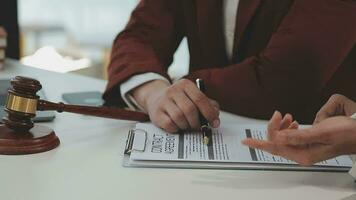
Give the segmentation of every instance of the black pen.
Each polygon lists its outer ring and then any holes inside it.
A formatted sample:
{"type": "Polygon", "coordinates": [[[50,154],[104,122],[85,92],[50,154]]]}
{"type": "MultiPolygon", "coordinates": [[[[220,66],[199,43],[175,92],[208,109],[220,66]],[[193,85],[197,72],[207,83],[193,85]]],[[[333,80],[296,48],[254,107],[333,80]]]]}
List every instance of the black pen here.
{"type": "MultiPolygon", "coordinates": [[[[201,131],[203,134],[203,142],[204,144],[209,146],[211,145],[212,129],[207,119],[199,112],[199,118],[201,125],[201,131]]],[[[206,88],[205,87],[204,81],[201,79],[196,79],[196,84],[200,91],[204,93],[206,88]]]]}

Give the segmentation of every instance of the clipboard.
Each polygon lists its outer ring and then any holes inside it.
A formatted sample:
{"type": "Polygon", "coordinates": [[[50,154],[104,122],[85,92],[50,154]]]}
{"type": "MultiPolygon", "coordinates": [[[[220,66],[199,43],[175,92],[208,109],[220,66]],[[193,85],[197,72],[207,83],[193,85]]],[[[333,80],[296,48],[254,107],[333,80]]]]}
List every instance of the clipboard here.
{"type": "Polygon", "coordinates": [[[150,149],[147,149],[148,144],[148,131],[141,128],[135,128],[130,130],[129,130],[124,151],[124,158],[122,163],[124,167],[145,168],[171,168],[194,169],[208,169],[231,170],[259,170],[282,171],[308,171],[331,172],[348,172],[351,168],[351,166],[317,166],[317,165],[306,167],[298,165],[274,163],[260,163],[238,162],[219,162],[197,161],[173,160],[135,160],[131,159],[132,153],[137,152],[144,152],[150,149]]]}
{"type": "Polygon", "coordinates": [[[126,155],[130,155],[132,151],[144,151],[146,147],[147,137],[147,133],[145,130],[139,129],[133,129],[129,130],[127,138],[126,143],[124,154],[126,155]],[[140,137],[143,142],[142,141],[141,146],[135,145],[134,147],[134,141],[135,137],[140,137]]]}
{"type": "Polygon", "coordinates": [[[130,158],[131,152],[136,151],[144,151],[146,147],[147,137],[147,133],[145,130],[139,129],[132,129],[130,130],[129,130],[126,141],[125,150],[124,148],[124,153],[123,166],[126,167],[135,167],[130,164],[130,158]],[[134,146],[134,141],[136,134],[137,132],[137,137],[143,137],[144,139],[141,148],[136,146],[134,146]]]}

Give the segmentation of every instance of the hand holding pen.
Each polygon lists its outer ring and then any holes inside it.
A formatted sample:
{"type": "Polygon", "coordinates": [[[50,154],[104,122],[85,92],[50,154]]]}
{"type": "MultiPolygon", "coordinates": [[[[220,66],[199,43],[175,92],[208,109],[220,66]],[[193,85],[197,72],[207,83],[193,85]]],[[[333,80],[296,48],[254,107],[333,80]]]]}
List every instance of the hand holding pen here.
{"type": "Polygon", "coordinates": [[[186,130],[196,130],[200,129],[199,112],[202,113],[214,128],[219,126],[219,106],[217,102],[209,98],[201,92],[193,81],[186,79],[180,79],[172,84],[159,80],[151,81],[136,88],[131,93],[138,104],[148,113],[151,120],[154,124],[168,132],[173,133],[186,130]]]}
{"type": "MultiPolygon", "coordinates": [[[[204,144],[209,146],[212,145],[212,128],[209,123],[207,119],[200,113],[199,114],[199,118],[201,125],[201,129],[200,129],[203,135],[203,142],[204,144]]],[[[201,79],[197,79],[196,82],[197,87],[198,87],[201,92],[205,93],[206,88],[205,87],[204,81],[201,79]]]]}

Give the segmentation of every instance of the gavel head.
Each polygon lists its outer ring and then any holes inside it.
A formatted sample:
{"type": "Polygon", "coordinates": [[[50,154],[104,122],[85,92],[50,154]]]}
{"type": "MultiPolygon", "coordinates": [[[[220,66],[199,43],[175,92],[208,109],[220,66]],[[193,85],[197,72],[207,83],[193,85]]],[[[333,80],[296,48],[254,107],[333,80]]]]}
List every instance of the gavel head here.
{"type": "Polygon", "coordinates": [[[37,105],[39,98],[36,94],[42,87],[39,81],[34,79],[25,77],[17,76],[11,80],[11,87],[8,92],[7,100],[5,106],[5,110],[8,114],[8,116],[3,118],[5,125],[9,128],[14,130],[18,132],[26,132],[31,129],[34,125],[32,120],[36,115],[37,105]]]}

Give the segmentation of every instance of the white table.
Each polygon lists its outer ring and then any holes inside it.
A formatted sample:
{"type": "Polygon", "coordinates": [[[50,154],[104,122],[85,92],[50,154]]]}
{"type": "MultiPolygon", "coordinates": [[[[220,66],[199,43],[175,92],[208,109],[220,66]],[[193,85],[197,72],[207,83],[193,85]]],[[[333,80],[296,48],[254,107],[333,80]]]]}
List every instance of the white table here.
{"type": "MultiPolygon", "coordinates": [[[[132,122],[104,119],[72,114],[65,113],[58,114],[54,122],[46,124],[55,130],[61,141],[59,148],[45,153],[22,156],[0,156],[0,200],[91,200],[146,199],[161,200],[220,199],[224,200],[231,199],[237,200],[244,199],[252,200],[279,199],[309,199],[313,200],[320,199],[339,200],[351,196],[355,191],[356,187],[351,177],[346,173],[287,172],[271,171],[217,170],[161,169],[122,168],[123,151],[128,130],[133,124],[132,122]]],[[[0,72],[0,78],[11,77],[18,75],[30,76],[40,80],[49,99],[55,101],[60,101],[62,93],[69,92],[99,90],[103,91],[105,87],[105,81],[69,74],[59,74],[23,66],[14,61],[6,61],[6,69],[0,72]]],[[[230,121],[238,123],[264,123],[260,121],[240,117],[223,112],[222,117],[223,122],[230,121]]]]}

